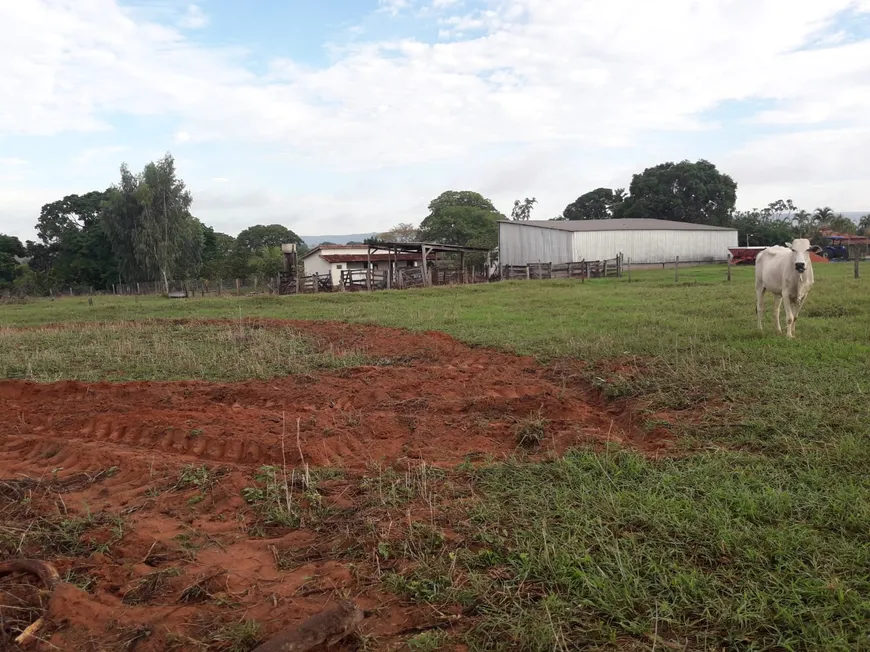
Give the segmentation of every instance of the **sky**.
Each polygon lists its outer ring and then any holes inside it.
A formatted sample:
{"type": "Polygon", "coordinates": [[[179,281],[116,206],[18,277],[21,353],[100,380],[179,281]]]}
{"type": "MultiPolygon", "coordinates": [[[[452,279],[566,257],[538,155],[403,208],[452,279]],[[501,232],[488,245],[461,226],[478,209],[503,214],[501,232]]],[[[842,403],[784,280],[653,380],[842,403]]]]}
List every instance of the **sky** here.
{"type": "Polygon", "coordinates": [[[41,205],[69,194],[102,190],[117,182],[122,161],[135,171],[170,151],[194,199],[192,212],[205,223],[232,235],[253,224],[281,223],[301,235],[381,231],[399,222],[420,223],[430,200],[445,190],[478,190],[507,215],[516,198],[536,197],[533,219],[550,219],[582,193],[600,186],[628,187],[633,173],[666,161],[707,159],[738,182],[738,208],[751,209],[785,197],[806,209],[827,205],[842,211],[870,211],[870,0],[320,0],[129,0],[18,0],[0,3],[0,218],[0,232],[31,240],[41,205]]]}

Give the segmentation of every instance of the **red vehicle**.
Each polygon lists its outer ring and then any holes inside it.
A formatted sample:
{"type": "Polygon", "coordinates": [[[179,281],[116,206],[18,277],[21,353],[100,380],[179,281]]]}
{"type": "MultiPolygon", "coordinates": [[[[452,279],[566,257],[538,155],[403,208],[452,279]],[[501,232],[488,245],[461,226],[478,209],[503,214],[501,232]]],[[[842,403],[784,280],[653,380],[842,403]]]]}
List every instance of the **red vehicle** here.
{"type": "Polygon", "coordinates": [[[737,247],[729,248],[729,251],[732,255],[732,261],[734,265],[747,264],[754,265],[755,259],[759,252],[767,248],[764,246],[748,246],[746,247],[737,247]]]}

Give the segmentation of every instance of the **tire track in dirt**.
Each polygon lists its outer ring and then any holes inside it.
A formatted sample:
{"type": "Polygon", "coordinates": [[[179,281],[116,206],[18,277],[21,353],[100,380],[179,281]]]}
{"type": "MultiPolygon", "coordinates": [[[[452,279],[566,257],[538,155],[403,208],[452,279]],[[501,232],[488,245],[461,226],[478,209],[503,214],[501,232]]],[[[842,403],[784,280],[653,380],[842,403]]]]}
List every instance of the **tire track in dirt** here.
{"type": "MultiPolygon", "coordinates": [[[[633,428],[627,412],[605,403],[595,391],[579,382],[565,382],[530,358],[472,348],[439,333],[417,333],[359,325],[254,320],[261,328],[296,328],[333,350],[359,352],[377,364],[307,375],[237,383],[177,382],[86,383],[70,381],[42,384],[16,380],[0,381],[0,478],[60,479],[102,472],[99,481],[63,496],[53,512],[124,514],[122,537],[103,553],[82,561],[59,560],[62,571],[81,568],[96,579],[93,595],[67,590],[69,602],[55,617],[70,624],[51,640],[62,649],[76,649],[86,641],[99,640],[103,650],[112,648],[116,620],[130,629],[149,622],[162,631],[188,631],[195,618],[224,613],[214,606],[166,608],[199,577],[223,571],[223,585],[213,589],[274,631],[316,612],[335,591],[354,594],[367,609],[386,604],[366,625],[368,632],[387,639],[424,620],[428,611],[382,594],[374,572],[357,576],[364,563],[356,556],[352,574],[348,559],[329,551],[330,530],[290,531],[272,539],[253,539],[239,519],[247,507],[241,496],[259,465],[270,464],[298,467],[302,457],[313,467],[338,467],[348,474],[326,498],[339,511],[354,511],[359,479],[372,466],[430,464],[449,467],[467,459],[504,458],[518,451],[516,428],[526,420],[539,418],[547,425],[539,447],[525,452],[542,458],[586,441],[621,441],[651,452],[667,447],[669,440],[633,428]],[[186,464],[227,469],[206,497],[172,488],[186,464]],[[123,597],[156,571],[177,569],[151,600],[139,605],[126,604],[123,597]],[[278,568],[274,546],[304,558],[315,546],[324,553],[289,570],[278,568]]],[[[160,637],[136,645],[136,650],[166,650],[160,637]]],[[[205,636],[211,626],[196,630],[205,636]]]]}

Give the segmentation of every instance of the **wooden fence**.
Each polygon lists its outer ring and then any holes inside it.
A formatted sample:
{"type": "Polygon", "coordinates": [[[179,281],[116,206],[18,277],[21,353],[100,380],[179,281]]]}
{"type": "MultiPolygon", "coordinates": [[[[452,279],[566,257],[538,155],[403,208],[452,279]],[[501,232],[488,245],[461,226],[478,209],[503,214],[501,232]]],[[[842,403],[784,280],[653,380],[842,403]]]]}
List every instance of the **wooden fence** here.
{"type": "Polygon", "coordinates": [[[532,280],[566,278],[580,278],[621,277],[623,269],[623,258],[621,254],[615,258],[597,261],[584,261],[559,264],[547,263],[529,263],[525,265],[506,265],[501,268],[503,280],[516,280],[521,279],[532,280]]]}

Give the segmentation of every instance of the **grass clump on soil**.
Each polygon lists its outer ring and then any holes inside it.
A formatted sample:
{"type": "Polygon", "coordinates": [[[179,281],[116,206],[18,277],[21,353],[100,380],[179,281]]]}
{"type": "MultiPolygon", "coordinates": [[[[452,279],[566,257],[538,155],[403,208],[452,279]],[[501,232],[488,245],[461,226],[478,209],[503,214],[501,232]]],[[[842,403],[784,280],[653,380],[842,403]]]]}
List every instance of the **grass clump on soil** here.
{"type": "Polygon", "coordinates": [[[258,379],[360,365],[365,361],[361,355],[324,350],[305,336],[288,328],[259,328],[244,322],[220,325],[182,325],[147,322],[143,323],[23,331],[0,328],[0,376],[44,382],[71,379],[86,381],[173,380],[194,379],[214,381],[239,381],[253,378],[258,379]]]}

